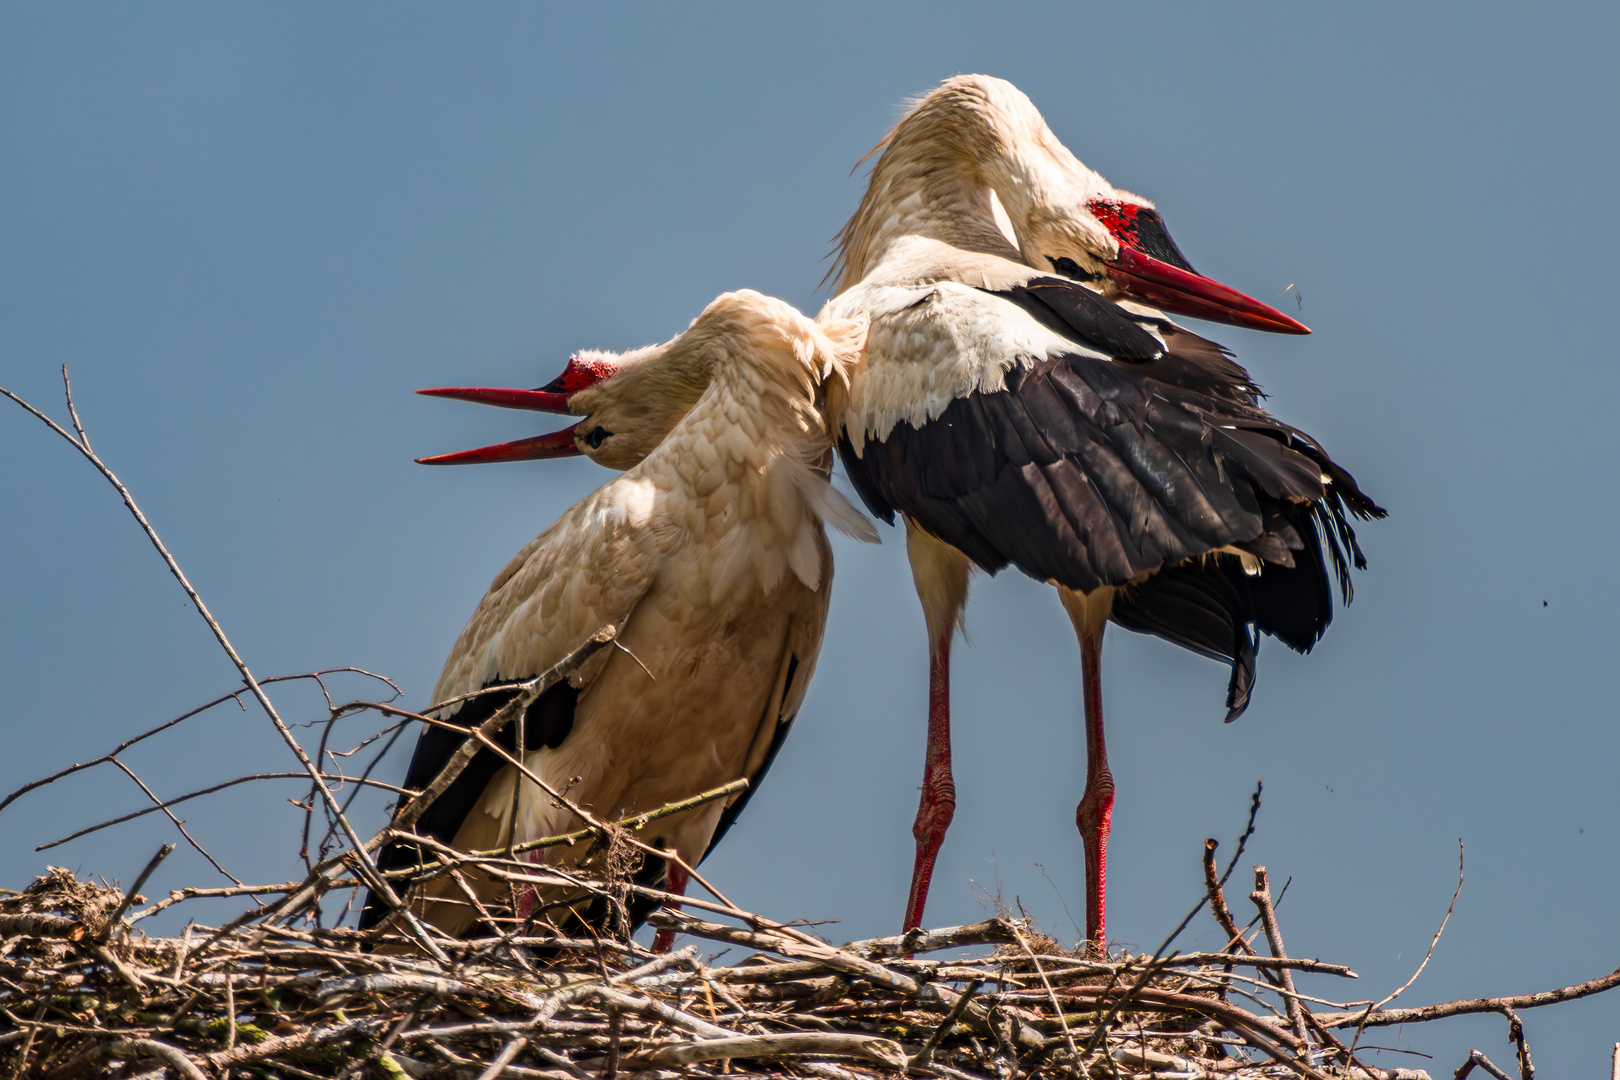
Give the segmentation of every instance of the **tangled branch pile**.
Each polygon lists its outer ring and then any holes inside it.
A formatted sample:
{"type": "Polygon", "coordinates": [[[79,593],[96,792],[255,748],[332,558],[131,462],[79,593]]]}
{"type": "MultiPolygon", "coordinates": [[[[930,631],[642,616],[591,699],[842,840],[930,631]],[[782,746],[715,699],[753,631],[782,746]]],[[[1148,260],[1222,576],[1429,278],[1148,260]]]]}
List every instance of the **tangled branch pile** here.
{"type": "Polygon", "coordinates": [[[999,1077],[1024,1076],[1418,1076],[1353,1067],[1326,1028],[1343,1015],[1314,1016],[1303,1037],[1259,970],[1350,975],[1346,969],[1313,961],[1193,955],[1150,964],[1145,956],[1093,961],[1062,951],[1019,919],[995,918],[979,924],[832,946],[801,931],[732,909],[729,924],[665,910],[653,918],[660,926],[753,952],[722,963],[691,946],[656,956],[635,943],[545,935],[439,942],[450,962],[429,958],[408,940],[345,929],[299,929],[249,917],[217,931],[193,927],[181,938],[145,938],[120,917],[135,896],[54,869],[23,892],[0,899],[1,1066],[12,1076],[271,1076],[550,1077],[758,1075],[999,1077]],[[953,959],[919,958],[949,949],[953,959]]]}

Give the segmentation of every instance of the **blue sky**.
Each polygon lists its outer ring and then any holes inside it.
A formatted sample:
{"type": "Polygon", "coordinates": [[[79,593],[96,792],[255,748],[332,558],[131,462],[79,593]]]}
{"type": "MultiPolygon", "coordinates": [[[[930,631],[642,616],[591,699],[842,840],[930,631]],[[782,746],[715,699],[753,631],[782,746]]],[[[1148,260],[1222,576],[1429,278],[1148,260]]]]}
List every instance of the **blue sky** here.
{"type": "MultiPolygon", "coordinates": [[[[538,385],[581,346],[624,348],[669,338],[721,290],[752,286],[814,311],[830,239],[859,198],[851,167],[894,121],[902,100],[957,72],[985,71],[1017,82],[1073,151],[1117,185],[1153,198],[1194,266],[1238,289],[1299,310],[1316,334],[1303,340],[1192,324],[1236,350],[1282,417],[1313,432],[1392,514],[1361,532],[1372,568],[1311,657],[1265,643],[1253,706],[1235,725],[1221,725],[1225,670],[1160,642],[1111,630],[1104,655],[1111,760],[1119,787],[1110,873],[1112,934],[1151,949],[1197,899],[1202,838],[1236,839],[1256,779],[1267,789],[1252,856],[1291,884],[1280,915],[1291,951],[1350,964],[1361,983],[1313,986],[1325,996],[1381,997],[1411,975],[1446,907],[1463,839],[1469,877],[1446,937],[1405,1003],[1523,992],[1583,981],[1620,965],[1620,833],[1613,677],[1618,373],[1607,315],[1616,287],[1616,15],[1607,7],[1182,5],[588,7],[356,5],[0,6],[0,382],[60,414],[57,367],[68,363],[93,443],[128,483],[259,675],[352,664],[391,675],[421,705],[456,632],[510,554],[607,475],[584,461],[428,471],[410,458],[543,431],[534,418],[412,397],[420,385],[538,385]]],[[[234,674],[111,492],[69,449],[8,403],[0,416],[0,668],[7,709],[0,789],[89,756],[232,687],[234,674]]],[[[709,868],[737,900],[778,916],[842,920],[835,938],[889,932],[903,908],[924,727],[925,640],[897,532],[877,549],[838,541],[833,614],[816,682],[789,748],[709,868]]],[[[955,672],[958,813],[935,880],[929,922],[974,920],[998,893],[1065,935],[1082,890],[1073,809],[1083,778],[1078,663],[1072,634],[1049,589],[1009,574],[977,583],[955,672]]],[[[106,771],[56,785],[0,815],[0,882],[17,887],[48,861],[129,881],[172,829],[151,819],[41,854],[32,847],[143,801],[123,776],[106,771]]],[[[293,763],[261,715],[231,707],[202,717],[132,760],[162,794],[293,763]]],[[[296,790],[261,785],[190,807],[187,825],[245,880],[279,880],[295,873],[296,790]]],[[[1601,1070],[1620,1031],[1620,997],[1525,1013],[1536,1062],[1549,1075],[1601,1070]]],[[[1434,1075],[1456,1068],[1470,1045],[1509,1058],[1499,1018],[1379,1032],[1373,1041],[1434,1053],[1434,1075]]],[[[214,882],[201,860],[182,851],[159,872],[155,888],[214,882]]],[[[291,719],[323,716],[317,695],[291,688],[276,695],[291,719]]],[[[1210,946],[1216,931],[1200,919],[1184,944],[1210,946]]]]}

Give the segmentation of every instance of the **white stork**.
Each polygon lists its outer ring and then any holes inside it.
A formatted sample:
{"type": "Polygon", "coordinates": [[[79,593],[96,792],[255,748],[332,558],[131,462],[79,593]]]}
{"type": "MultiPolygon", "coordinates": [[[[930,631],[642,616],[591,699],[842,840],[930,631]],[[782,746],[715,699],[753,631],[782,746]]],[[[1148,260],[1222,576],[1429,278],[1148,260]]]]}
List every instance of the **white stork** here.
{"type": "MultiPolygon", "coordinates": [[[[519,407],[582,413],[585,418],[562,433],[425,461],[494,461],[585,453],[626,472],[576,505],[520,552],[496,577],[447,659],[433,695],[434,702],[530,678],[563,660],[602,625],[620,625],[619,648],[597,653],[576,678],[544,693],[525,713],[523,761],[535,774],[602,819],[647,811],[745,776],[752,782],[746,793],[660,820],[647,828],[652,844],[695,866],[725,832],[771,763],[800,707],[820,649],[833,568],[823,523],[875,542],[875,529],[826,482],[832,442],[821,406],[824,381],[841,381],[860,354],[865,319],[815,323],[781,301],[748,290],[719,296],[679,337],[623,356],[583,354],[548,391],[438,390],[429,393],[519,407]]],[[[487,850],[579,827],[574,816],[524,779],[513,824],[515,769],[484,749],[418,821],[417,830],[464,850],[487,850]]],[[[426,787],[464,739],[454,731],[430,727],[421,734],[405,781],[408,788],[426,787]]],[[[448,934],[466,934],[478,920],[445,884],[429,888],[423,916],[448,934]]],[[[484,694],[437,714],[468,726],[486,720],[511,694],[484,694]]],[[[680,868],[650,858],[641,876],[679,894],[687,882],[680,868]]],[[[416,864],[415,849],[398,843],[379,860],[385,869],[416,864]]],[[[579,856],[555,847],[530,858],[565,867],[579,856]]],[[[376,923],[386,911],[370,900],[362,925],[376,923]]],[[[503,894],[488,881],[476,885],[483,901],[503,894]]],[[[653,905],[632,907],[638,924],[653,905]]]]}
{"type": "Polygon", "coordinates": [[[1327,555],[1347,601],[1350,565],[1364,566],[1347,517],[1384,514],[1312,438],[1265,413],[1258,388],[1223,348],[1169,322],[1160,309],[1263,330],[1308,334],[1308,328],[1279,312],[1196,273],[1171,240],[1151,202],[1107,184],[1061,145],[1027,97],[1002,79],[963,75],[922,97],[882,142],[861,204],[838,238],[837,293],[821,317],[871,316],[866,360],[829,408],[845,468],[870,511],[887,521],[904,516],[909,558],[929,633],[931,668],[929,735],[905,928],[919,925],[936,856],[955,808],[949,745],[949,653],[975,566],[992,574],[1009,564],[1056,587],[1080,641],[1088,760],[1086,786],[1075,816],[1085,844],[1088,941],[1104,948],[1106,851],[1114,789],[1104,747],[1099,668],[1102,633],[1108,619],[1232,663],[1227,721],[1242,713],[1252,688],[1257,629],[1308,651],[1332,617],[1327,555]]]}

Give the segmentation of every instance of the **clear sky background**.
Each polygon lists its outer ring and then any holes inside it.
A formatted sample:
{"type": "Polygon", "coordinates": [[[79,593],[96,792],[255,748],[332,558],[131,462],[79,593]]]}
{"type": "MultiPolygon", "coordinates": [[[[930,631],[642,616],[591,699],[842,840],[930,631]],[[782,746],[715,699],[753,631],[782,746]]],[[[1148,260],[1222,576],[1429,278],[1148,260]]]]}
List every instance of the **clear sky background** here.
{"type": "MultiPolygon", "coordinates": [[[[999,74],[1026,90],[1070,149],[1116,184],[1155,199],[1180,246],[1203,273],[1291,309],[1316,330],[1304,339],[1192,324],[1235,349],[1282,417],[1314,433],[1392,515],[1360,530],[1372,567],[1311,657],[1265,642],[1252,708],[1223,726],[1224,667],[1114,629],[1103,654],[1111,757],[1119,787],[1110,873],[1112,935],[1151,950],[1199,897],[1203,837],[1232,848],[1257,779],[1266,793],[1251,856],[1291,883],[1280,913],[1290,951],[1350,964],[1360,983],[1312,982],[1327,997],[1382,997],[1413,973],[1455,887],[1458,838],[1467,844],[1467,885],[1432,962],[1401,1004],[1552,989],[1620,966],[1620,736],[1614,704],[1619,371],[1614,334],[1619,19],[1611,5],[1166,5],[464,6],[347,5],[0,6],[0,383],[61,415],[57,367],[69,364],[94,445],[125,478],[258,675],[353,664],[392,675],[419,707],[463,621],[510,554],[608,475],[586,461],[430,471],[411,458],[549,430],[551,420],[411,396],[422,385],[544,383],[581,346],[632,347],[672,336],[719,291],[751,286],[815,311],[830,238],[854,208],[864,180],[849,169],[893,123],[902,100],[959,71],[999,74]]],[[[89,756],[234,686],[233,671],[110,490],[64,443],[0,401],[0,790],[89,756]]],[[[781,918],[837,919],[836,939],[893,932],[903,909],[925,721],[925,641],[898,531],[875,549],[837,540],[837,583],[821,667],[787,752],[708,868],[738,901],[781,918]]],[[[1056,934],[1076,938],[1082,875],[1072,812],[1083,782],[1079,659],[1052,591],[1010,573],[976,584],[955,684],[958,805],[927,913],[934,926],[982,918],[988,894],[1021,901],[1056,934]]],[[[0,814],[0,884],[18,887],[49,861],[128,882],[173,829],[153,818],[36,855],[33,846],[144,802],[127,778],[108,769],[43,791],[0,814]]],[[[161,794],[294,763],[260,714],[231,707],[197,719],[131,760],[161,794]]],[[[186,807],[188,826],[244,880],[282,880],[296,873],[296,789],[266,784],[186,807]]],[[[1600,1075],[1620,1034],[1620,994],[1523,1014],[1544,1075],[1600,1075]]],[[[1373,1032],[1369,1040],[1439,1055],[1381,1059],[1449,1075],[1472,1045],[1511,1061],[1500,1017],[1373,1032]]],[[[159,870],[153,889],[222,881],[185,850],[159,870]]],[[[287,689],[275,697],[300,722],[325,715],[315,694],[287,689]]],[[[1179,944],[1213,948],[1219,935],[1204,916],[1179,944]]]]}

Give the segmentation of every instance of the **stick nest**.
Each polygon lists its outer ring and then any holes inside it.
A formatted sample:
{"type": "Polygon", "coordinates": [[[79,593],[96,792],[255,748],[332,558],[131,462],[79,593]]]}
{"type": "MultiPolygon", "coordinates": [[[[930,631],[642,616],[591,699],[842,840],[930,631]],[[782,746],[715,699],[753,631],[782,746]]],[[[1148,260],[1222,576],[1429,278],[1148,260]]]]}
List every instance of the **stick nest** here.
{"type": "Polygon", "coordinates": [[[249,918],[220,930],[190,926],[182,937],[147,937],[114,917],[140,898],[53,867],[24,891],[0,897],[0,1063],[10,1076],[525,1077],[817,1076],[839,1078],[911,1075],[1008,1080],[1015,1076],[1400,1076],[1350,1067],[1314,1036],[1302,1042],[1290,1031],[1285,1006],[1268,1007],[1256,992],[1266,984],[1193,957],[1150,965],[1144,956],[1088,961],[1013,918],[833,946],[797,929],[738,912],[732,925],[662,910],[654,923],[719,945],[709,955],[692,945],[658,956],[631,942],[542,935],[440,943],[451,963],[431,959],[408,938],[342,929],[300,929],[249,918]]]}

